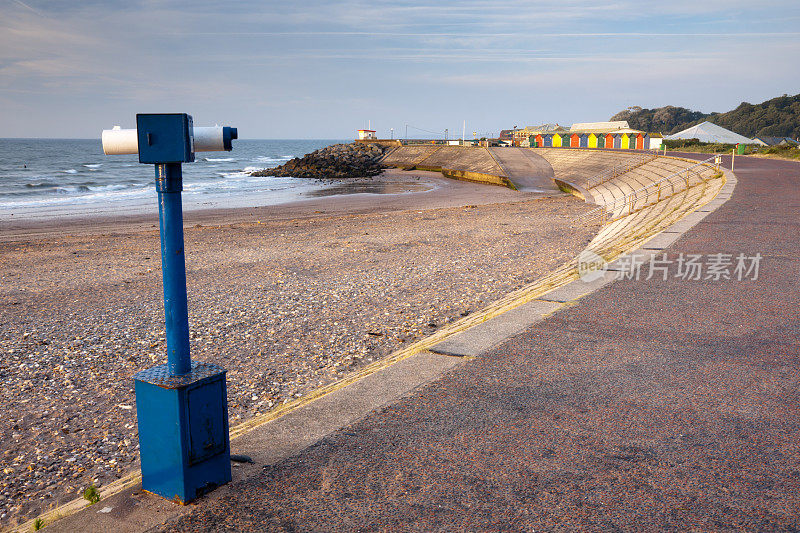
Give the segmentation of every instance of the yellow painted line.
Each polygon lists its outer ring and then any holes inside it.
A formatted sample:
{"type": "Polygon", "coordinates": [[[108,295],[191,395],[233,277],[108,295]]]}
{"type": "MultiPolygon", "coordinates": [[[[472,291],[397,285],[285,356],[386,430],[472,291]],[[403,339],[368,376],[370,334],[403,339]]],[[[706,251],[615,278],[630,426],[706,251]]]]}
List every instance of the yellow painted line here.
{"type": "MultiPolygon", "coordinates": [[[[237,425],[230,430],[230,439],[233,440],[263,425],[280,418],[327,395],[344,388],[404,359],[413,356],[458,333],[501,314],[558,287],[544,277],[540,282],[535,282],[510,294],[485,308],[442,329],[434,334],[365,367],[354,374],[332,384],[316,389],[297,399],[282,405],[270,412],[237,425]]],[[[140,471],[130,473],[99,489],[101,501],[119,493],[138,484],[141,480],[140,471]]],[[[38,516],[48,524],[54,520],[74,514],[88,506],[86,499],[78,498],[38,516]]],[[[35,518],[9,530],[22,533],[32,531],[35,518]]],[[[570,282],[573,276],[568,276],[562,283],[570,282]]],[[[574,275],[577,279],[577,271],[574,275]]]]}
{"type": "MultiPolygon", "coordinates": [[[[489,305],[480,311],[463,318],[427,337],[391,354],[385,358],[370,364],[354,374],[334,383],[314,390],[298,399],[288,402],[265,414],[251,419],[230,429],[230,439],[233,440],[263,425],[278,419],[327,395],[344,388],[398,362],[425,351],[450,337],[546,294],[579,278],[576,266],[573,259],[550,273],[526,286],[516,290],[489,305]]],[[[141,481],[141,475],[139,471],[130,473],[100,489],[101,501],[136,485],[141,481]]],[[[46,525],[54,520],[71,515],[87,507],[88,502],[82,499],[76,499],[40,515],[46,525]]],[[[640,245],[644,240],[657,234],[652,224],[649,228],[650,234],[633,241],[629,240],[621,247],[610,245],[615,258],[640,245]]],[[[21,533],[32,531],[35,518],[8,530],[21,533]]],[[[680,216],[679,220],[702,206],[697,206],[680,216]]],[[[567,302],[555,312],[575,302],[567,302]]],[[[647,224],[653,223],[645,220],[647,224]]]]}
{"type": "MultiPolygon", "coordinates": [[[[34,522],[38,519],[43,519],[45,527],[57,520],[74,514],[89,506],[88,501],[82,498],[78,498],[46,512],[35,518],[3,531],[12,531],[16,533],[28,533],[34,530],[34,522]]],[[[141,475],[139,471],[130,473],[99,489],[101,501],[96,504],[98,509],[103,509],[100,503],[104,500],[138,484],[141,480],[141,475]]]]}

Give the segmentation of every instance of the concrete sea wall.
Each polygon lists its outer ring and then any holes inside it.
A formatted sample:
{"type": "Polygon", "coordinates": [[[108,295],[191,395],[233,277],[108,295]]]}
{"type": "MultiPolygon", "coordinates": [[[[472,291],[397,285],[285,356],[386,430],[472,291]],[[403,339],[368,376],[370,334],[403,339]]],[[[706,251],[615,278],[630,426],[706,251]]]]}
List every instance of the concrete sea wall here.
{"type": "Polygon", "coordinates": [[[514,187],[490,152],[483,147],[441,146],[412,145],[414,146],[400,146],[387,153],[382,160],[383,164],[402,168],[434,171],[441,172],[447,177],[455,179],[498,185],[513,188],[514,187]]]}

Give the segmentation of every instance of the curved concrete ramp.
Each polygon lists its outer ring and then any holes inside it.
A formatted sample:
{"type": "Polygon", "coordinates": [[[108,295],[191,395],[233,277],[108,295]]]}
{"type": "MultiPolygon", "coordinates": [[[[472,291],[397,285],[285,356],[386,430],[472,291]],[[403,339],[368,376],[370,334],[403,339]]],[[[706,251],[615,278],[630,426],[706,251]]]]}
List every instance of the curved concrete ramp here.
{"type": "Polygon", "coordinates": [[[559,190],[553,180],[554,172],[550,164],[542,157],[528,149],[516,147],[504,147],[500,148],[489,148],[490,152],[504,172],[518,190],[528,192],[553,192],[559,190]]]}

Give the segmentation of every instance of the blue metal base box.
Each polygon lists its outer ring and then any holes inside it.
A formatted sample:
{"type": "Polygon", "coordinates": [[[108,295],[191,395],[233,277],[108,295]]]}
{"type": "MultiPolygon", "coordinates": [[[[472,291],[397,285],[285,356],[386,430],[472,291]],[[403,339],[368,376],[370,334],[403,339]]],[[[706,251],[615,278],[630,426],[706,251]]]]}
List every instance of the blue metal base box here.
{"type": "Polygon", "coordinates": [[[190,373],[171,377],[166,364],[141,371],[134,375],[143,489],[179,503],[184,504],[230,481],[231,477],[229,431],[228,425],[225,370],[217,365],[193,361],[190,373]]]}

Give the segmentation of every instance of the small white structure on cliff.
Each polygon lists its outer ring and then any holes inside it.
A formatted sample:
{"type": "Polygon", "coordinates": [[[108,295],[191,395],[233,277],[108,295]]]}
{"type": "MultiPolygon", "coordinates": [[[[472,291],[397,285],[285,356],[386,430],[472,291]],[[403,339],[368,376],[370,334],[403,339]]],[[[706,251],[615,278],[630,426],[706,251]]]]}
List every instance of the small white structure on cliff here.
{"type": "Polygon", "coordinates": [[[376,132],[375,130],[365,129],[359,129],[358,132],[358,140],[372,139],[376,139],[376,132]]]}

